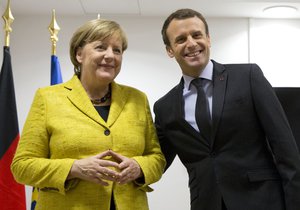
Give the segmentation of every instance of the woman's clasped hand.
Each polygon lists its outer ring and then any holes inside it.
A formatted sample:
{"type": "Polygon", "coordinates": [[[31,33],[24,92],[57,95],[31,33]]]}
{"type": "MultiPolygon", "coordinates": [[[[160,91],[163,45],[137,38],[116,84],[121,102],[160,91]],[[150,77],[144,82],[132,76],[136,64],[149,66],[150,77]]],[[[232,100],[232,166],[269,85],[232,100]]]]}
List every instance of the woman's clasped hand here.
{"type": "Polygon", "coordinates": [[[126,157],[115,152],[111,150],[106,151],[101,153],[97,155],[82,159],[76,160],[73,165],[70,172],[68,179],[77,178],[103,185],[104,186],[109,186],[107,181],[111,181],[116,182],[120,184],[125,184],[138,178],[142,176],[142,172],[140,167],[137,162],[133,159],[126,157]]]}

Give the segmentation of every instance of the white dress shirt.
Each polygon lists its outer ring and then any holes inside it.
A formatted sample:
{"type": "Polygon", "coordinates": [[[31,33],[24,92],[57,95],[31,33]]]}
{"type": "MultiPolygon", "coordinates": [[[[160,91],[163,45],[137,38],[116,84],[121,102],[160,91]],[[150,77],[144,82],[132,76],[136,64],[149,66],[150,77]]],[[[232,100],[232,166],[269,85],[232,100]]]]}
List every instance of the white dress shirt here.
{"type": "MultiPolygon", "coordinates": [[[[196,87],[192,85],[190,86],[191,81],[196,78],[194,78],[186,75],[183,75],[184,83],[183,95],[184,105],[184,117],[187,122],[195,129],[199,132],[199,129],[196,122],[195,116],[195,112],[197,95],[197,91],[196,87]]],[[[212,100],[213,86],[212,82],[213,70],[213,65],[212,61],[209,61],[207,65],[202,72],[199,77],[205,79],[203,88],[208,100],[210,112],[210,116],[212,116],[212,100]]]]}

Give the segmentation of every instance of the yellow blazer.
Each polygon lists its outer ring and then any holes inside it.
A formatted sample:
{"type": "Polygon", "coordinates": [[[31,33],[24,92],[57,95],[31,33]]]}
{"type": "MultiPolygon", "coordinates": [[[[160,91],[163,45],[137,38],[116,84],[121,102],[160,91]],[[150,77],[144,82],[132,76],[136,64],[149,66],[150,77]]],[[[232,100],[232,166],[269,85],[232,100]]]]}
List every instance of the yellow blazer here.
{"type": "Polygon", "coordinates": [[[101,118],[89,99],[89,98],[76,75],[66,83],[38,89],[27,118],[11,168],[15,178],[18,182],[36,187],[40,189],[37,202],[36,210],[44,209],[51,210],[109,210],[111,196],[113,192],[117,210],[149,210],[146,193],[152,190],[148,185],[158,181],[162,175],[165,164],[165,160],[159,145],[146,95],[139,90],[112,82],[112,100],[107,123],[101,118]],[[76,179],[66,181],[69,172],[74,160],[98,154],[109,149],[134,159],[139,163],[144,175],[145,183],[139,184],[133,182],[123,185],[111,182],[108,186],[102,186],[87,181],[76,179]]]}

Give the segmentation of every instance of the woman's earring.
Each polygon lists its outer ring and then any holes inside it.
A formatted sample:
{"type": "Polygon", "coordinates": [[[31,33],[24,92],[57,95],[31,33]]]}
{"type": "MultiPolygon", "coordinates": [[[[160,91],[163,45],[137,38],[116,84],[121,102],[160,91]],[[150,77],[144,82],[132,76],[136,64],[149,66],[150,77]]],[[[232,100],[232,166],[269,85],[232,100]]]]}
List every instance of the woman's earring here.
{"type": "Polygon", "coordinates": [[[76,67],[78,68],[74,67],[74,71],[76,75],[80,75],[81,71],[80,66],[76,67]]]}

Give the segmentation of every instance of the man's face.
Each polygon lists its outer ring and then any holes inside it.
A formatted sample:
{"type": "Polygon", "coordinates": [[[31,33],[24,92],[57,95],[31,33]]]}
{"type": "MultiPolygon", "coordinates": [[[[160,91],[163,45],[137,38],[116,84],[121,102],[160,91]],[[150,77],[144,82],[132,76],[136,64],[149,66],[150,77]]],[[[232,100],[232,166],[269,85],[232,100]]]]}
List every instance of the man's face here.
{"type": "Polygon", "coordinates": [[[166,32],[170,42],[170,46],[167,46],[166,49],[168,54],[171,58],[175,57],[182,70],[183,74],[194,77],[198,77],[207,64],[210,58],[210,47],[211,47],[209,35],[206,34],[205,26],[203,22],[197,17],[191,17],[193,18],[182,19],[184,20],[174,19],[172,20],[169,25],[166,32]]]}

